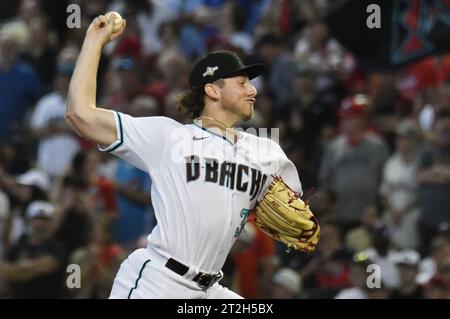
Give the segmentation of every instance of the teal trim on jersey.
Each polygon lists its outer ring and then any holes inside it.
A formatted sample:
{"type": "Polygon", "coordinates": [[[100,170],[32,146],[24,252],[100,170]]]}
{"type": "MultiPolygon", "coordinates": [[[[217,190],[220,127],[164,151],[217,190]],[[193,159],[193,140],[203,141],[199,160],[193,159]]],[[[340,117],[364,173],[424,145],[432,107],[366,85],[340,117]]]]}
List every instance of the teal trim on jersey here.
{"type": "Polygon", "coordinates": [[[206,128],[202,127],[195,123],[191,123],[194,125],[203,130],[208,132],[221,138],[229,143],[233,146],[235,145],[225,137],[225,136],[217,134],[217,133],[211,131],[206,128]]]}
{"type": "Polygon", "coordinates": [[[135,286],[132,288],[131,288],[127,299],[130,299],[131,295],[133,291],[133,290],[137,289],[138,283],[142,276],[143,271],[148,262],[152,261],[149,259],[147,260],[146,260],[142,266],[140,271],[139,274],[138,278],[136,279],[135,286]]]}
{"type": "Polygon", "coordinates": [[[122,125],[121,118],[118,112],[116,112],[118,118],[119,128],[119,138],[120,142],[110,150],[107,150],[107,152],[111,152],[115,150],[122,145],[124,140],[123,135],[123,129],[122,125]]]}
{"type": "Polygon", "coordinates": [[[239,236],[244,228],[245,225],[248,219],[249,211],[250,213],[249,209],[244,209],[246,208],[242,209],[240,213],[241,221],[240,226],[236,228],[235,233],[235,238],[239,237],[239,236]]]}

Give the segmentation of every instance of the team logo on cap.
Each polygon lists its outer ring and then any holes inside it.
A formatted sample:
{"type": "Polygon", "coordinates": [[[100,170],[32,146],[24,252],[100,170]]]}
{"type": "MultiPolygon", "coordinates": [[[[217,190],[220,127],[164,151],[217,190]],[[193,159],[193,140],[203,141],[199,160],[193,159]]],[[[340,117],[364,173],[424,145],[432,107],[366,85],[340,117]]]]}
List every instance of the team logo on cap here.
{"type": "Polygon", "coordinates": [[[213,76],[215,72],[216,71],[220,68],[217,66],[212,67],[208,66],[207,66],[206,70],[203,74],[203,77],[209,76],[213,76]]]}

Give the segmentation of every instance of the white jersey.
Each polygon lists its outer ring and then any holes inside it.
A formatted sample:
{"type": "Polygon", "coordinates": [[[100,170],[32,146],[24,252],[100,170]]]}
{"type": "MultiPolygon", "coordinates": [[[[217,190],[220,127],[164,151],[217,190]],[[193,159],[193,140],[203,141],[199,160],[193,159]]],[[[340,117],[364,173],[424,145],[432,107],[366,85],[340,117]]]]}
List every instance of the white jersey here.
{"type": "Polygon", "coordinates": [[[108,147],[99,150],[110,152],[126,160],[137,167],[149,173],[152,181],[151,198],[157,220],[157,224],[148,238],[149,243],[148,248],[167,258],[173,258],[195,270],[210,273],[219,273],[233,244],[245,225],[249,212],[261,198],[272,179],[271,175],[281,176],[292,189],[301,193],[301,185],[296,168],[286,156],[278,144],[266,138],[261,138],[251,134],[239,132],[237,142],[233,144],[223,137],[194,123],[185,125],[165,117],[146,117],[136,118],[122,113],[114,112],[116,121],[117,140],[108,147]]]}

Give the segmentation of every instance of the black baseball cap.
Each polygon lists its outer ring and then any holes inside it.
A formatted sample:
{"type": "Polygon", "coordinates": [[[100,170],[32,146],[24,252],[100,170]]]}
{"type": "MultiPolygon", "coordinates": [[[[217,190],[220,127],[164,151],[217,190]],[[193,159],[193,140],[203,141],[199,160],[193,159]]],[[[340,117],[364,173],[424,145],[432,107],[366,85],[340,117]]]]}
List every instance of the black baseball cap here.
{"type": "Polygon", "coordinates": [[[243,63],[236,53],[229,51],[216,51],[211,53],[210,53],[196,62],[190,74],[189,79],[190,87],[196,87],[203,88],[205,84],[213,82],[223,78],[228,78],[240,75],[247,75],[250,80],[264,73],[266,69],[265,64],[259,63],[248,65],[244,65],[243,63]]]}

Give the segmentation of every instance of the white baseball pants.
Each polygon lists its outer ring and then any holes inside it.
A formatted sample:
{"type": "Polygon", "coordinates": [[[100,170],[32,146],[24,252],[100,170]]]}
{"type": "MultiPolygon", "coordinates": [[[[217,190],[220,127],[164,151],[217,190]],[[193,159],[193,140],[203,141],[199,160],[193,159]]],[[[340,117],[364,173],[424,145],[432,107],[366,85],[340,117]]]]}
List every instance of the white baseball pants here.
{"type": "Polygon", "coordinates": [[[110,299],[242,299],[242,297],[217,283],[216,283],[206,290],[201,289],[196,282],[192,280],[195,275],[189,271],[183,276],[176,273],[165,266],[166,260],[160,256],[151,252],[146,247],[135,251],[122,263],[113,283],[110,299]]]}

